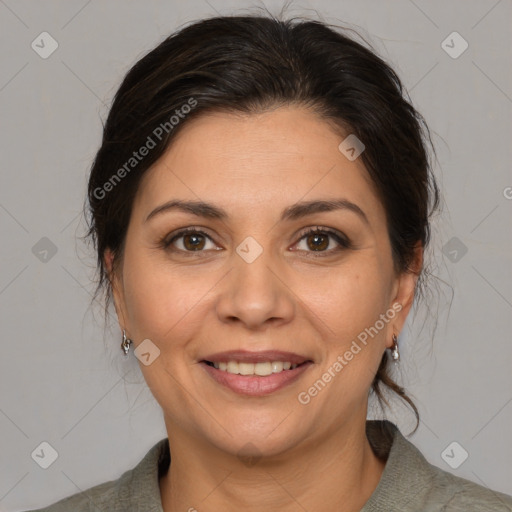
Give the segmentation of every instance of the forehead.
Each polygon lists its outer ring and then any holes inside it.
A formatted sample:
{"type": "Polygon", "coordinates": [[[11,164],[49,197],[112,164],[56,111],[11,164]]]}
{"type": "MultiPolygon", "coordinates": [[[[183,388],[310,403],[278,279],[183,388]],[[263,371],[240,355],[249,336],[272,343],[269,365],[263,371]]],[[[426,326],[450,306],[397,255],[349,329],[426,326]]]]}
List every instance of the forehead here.
{"type": "Polygon", "coordinates": [[[368,214],[380,216],[383,212],[376,190],[360,157],[351,162],[337,147],[348,134],[342,132],[310,110],[296,107],[281,107],[273,110],[257,114],[207,113],[190,120],[178,134],[165,154],[146,173],[140,185],[136,200],[137,208],[146,211],[172,198],[205,199],[219,204],[227,202],[235,207],[264,205],[266,211],[303,200],[345,198],[365,206],[368,214]]]}

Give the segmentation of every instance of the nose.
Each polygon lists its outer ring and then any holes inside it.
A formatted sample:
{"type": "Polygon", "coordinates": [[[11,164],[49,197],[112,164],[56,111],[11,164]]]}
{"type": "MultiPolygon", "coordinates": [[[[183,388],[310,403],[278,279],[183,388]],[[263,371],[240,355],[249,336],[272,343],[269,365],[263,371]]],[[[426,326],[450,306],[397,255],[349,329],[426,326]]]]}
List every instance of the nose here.
{"type": "Polygon", "coordinates": [[[225,323],[239,323],[247,329],[254,330],[264,329],[271,324],[275,326],[290,322],[295,314],[296,304],[295,297],[290,287],[286,282],[285,272],[276,261],[272,259],[270,252],[264,250],[259,257],[249,263],[237,254],[233,256],[234,266],[223,281],[217,303],[217,313],[220,320],[225,323]]]}

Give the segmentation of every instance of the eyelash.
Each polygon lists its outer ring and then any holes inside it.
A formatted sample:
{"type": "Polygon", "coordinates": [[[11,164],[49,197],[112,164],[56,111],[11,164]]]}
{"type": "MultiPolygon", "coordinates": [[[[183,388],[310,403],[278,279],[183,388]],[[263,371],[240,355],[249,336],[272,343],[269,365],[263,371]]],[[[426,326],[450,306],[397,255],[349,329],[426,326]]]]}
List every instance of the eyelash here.
{"type": "MultiPolygon", "coordinates": [[[[301,252],[312,253],[312,257],[324,257],[340,251],[344,249],[348,249],[352,247],[351,242],[343,235],[337,231],[329,228],[325,228],[320,226],[316,226],[301,233],[297,244],[309,235],[316,234],[323,234],[331,236],[339,245],[340,247],[324,251],[298,251],[301,252]]],[[[193,256],[207,251],[202,250],[196,251],[185,251],[181,249],[172,248],[172,243],[187,234],[191,234],[191,233],[203,236],[214,242],[209,235],[200,229],[190,227],[182,229],[173,235],[169,240],[167,235],[158,241],[158,247],[167,251],[175,252],[179,252],[187,256],[193,256]]]]}

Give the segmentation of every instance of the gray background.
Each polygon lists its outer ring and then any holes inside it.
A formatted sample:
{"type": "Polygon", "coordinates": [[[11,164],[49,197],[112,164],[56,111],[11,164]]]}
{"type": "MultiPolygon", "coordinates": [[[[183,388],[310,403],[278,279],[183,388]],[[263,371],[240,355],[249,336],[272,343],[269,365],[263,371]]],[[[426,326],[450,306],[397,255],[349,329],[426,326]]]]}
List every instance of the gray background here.
{"type": "MultiPolygon", "coordinates": [[[[166,435],[161,411],[146,387],[134,356],[123,362],[119,346],[120,332],[112,309],[112,329],[104,334],[101,303],[88,308],[94,286],[94,252],[77,238],[85,232],[81,212],[88,170],[101,136],[101,120],[122,77],[135,61],[177,27],[200,17],[241,12],[255,3],[218,0],[198,1],[28,1],[0,0],[0,118],[1,122],[0,253],[0,316],[2,337],[0,363],[0,510],[16,511],[46,504],[115,477],[138,462],[151,446],[166,435]],[[59,456],[45,471],[30,456],[43,440],[53,445],[59,456]],[[49,32],[60,46],[45,60],[30,47],[43,30],[49,32]],[[56,254],[41,252],[54,245],[56,254]]],[[[396,68],[417,107],[431,126],[439,158],[436,170],[447,203],[443,215],[436,221],[431,256],[437,278],[431,282],[439,291],[432,304],[432,316],[439,319],[436,331],[431,318],[423,329],[420,314],[401,337],[400,377],[418,406],[422,420],[418,432],[410,438],[430,462],[449,472],[512,495],[512,343],[511,187],[511,37],[512,1],[489,1],[295,1],[288,12],[314,16],[317,9],[328,22],[349,24],[371,39],[380,54],[396,68]],[[454,59],[440,45],[455,30],[470,44],[467,50],[454,59]],[[470,456],[455,470],[440,455],[455,440],[470,456]]],[[[407,435],[413,427],[413,417],[395,401],[394,412],[387,414],[407,435]]],[[[266,7],[276,13],[282,2],[265,2],[266,7]]],[[[452,52],[461,48],[460,41],[454,40],[452,52]]],[[[461,457],[457,447],[452,458],[461,457]]]]}

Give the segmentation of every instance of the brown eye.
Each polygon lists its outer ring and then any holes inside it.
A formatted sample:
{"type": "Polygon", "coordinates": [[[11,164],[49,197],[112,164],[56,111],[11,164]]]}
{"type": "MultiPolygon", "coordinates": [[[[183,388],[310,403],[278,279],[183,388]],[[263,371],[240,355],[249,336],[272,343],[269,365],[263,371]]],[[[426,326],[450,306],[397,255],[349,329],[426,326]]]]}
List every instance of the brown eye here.
{"type": "Polygon", "coordinates": [[[188,228],[180,231],[168,240],[161,243],[162,247],[167,250],[185,253],[198,252],[203,252],[208,241],[212,242],[210,237],[205,233],[199,230],[192,228],[188,228]]]}
{"type": "Polygon", "coordinates": [[[199,234],[186,234],[182,236],[183,240],[183,244],[186,249],[192,251],[199,250],[203,249],[204,245],[204,237],[199,234]]]}
{"type": "Polygon", "coordinates": [[[327,228],[315,227],[317,228],[310,229],[302,233],[299,243],[304,240],[305,249],[298,249],[306,252],[323,253],[318,255],[327,255],[342,250],[342,249],[351,247],[351,243],[345,236],[338,232],[327,228]],[[338,246],[331,249],[327,249],[333,239],[338,246]]]}
{"type": "Polygon", "coordinates": [[[307,235],[307,239],[308,247],[312,248],[312,250],[325,250],[329,245],[329,236],[325,234],[312,233],[314,234],[307,235]]]}

